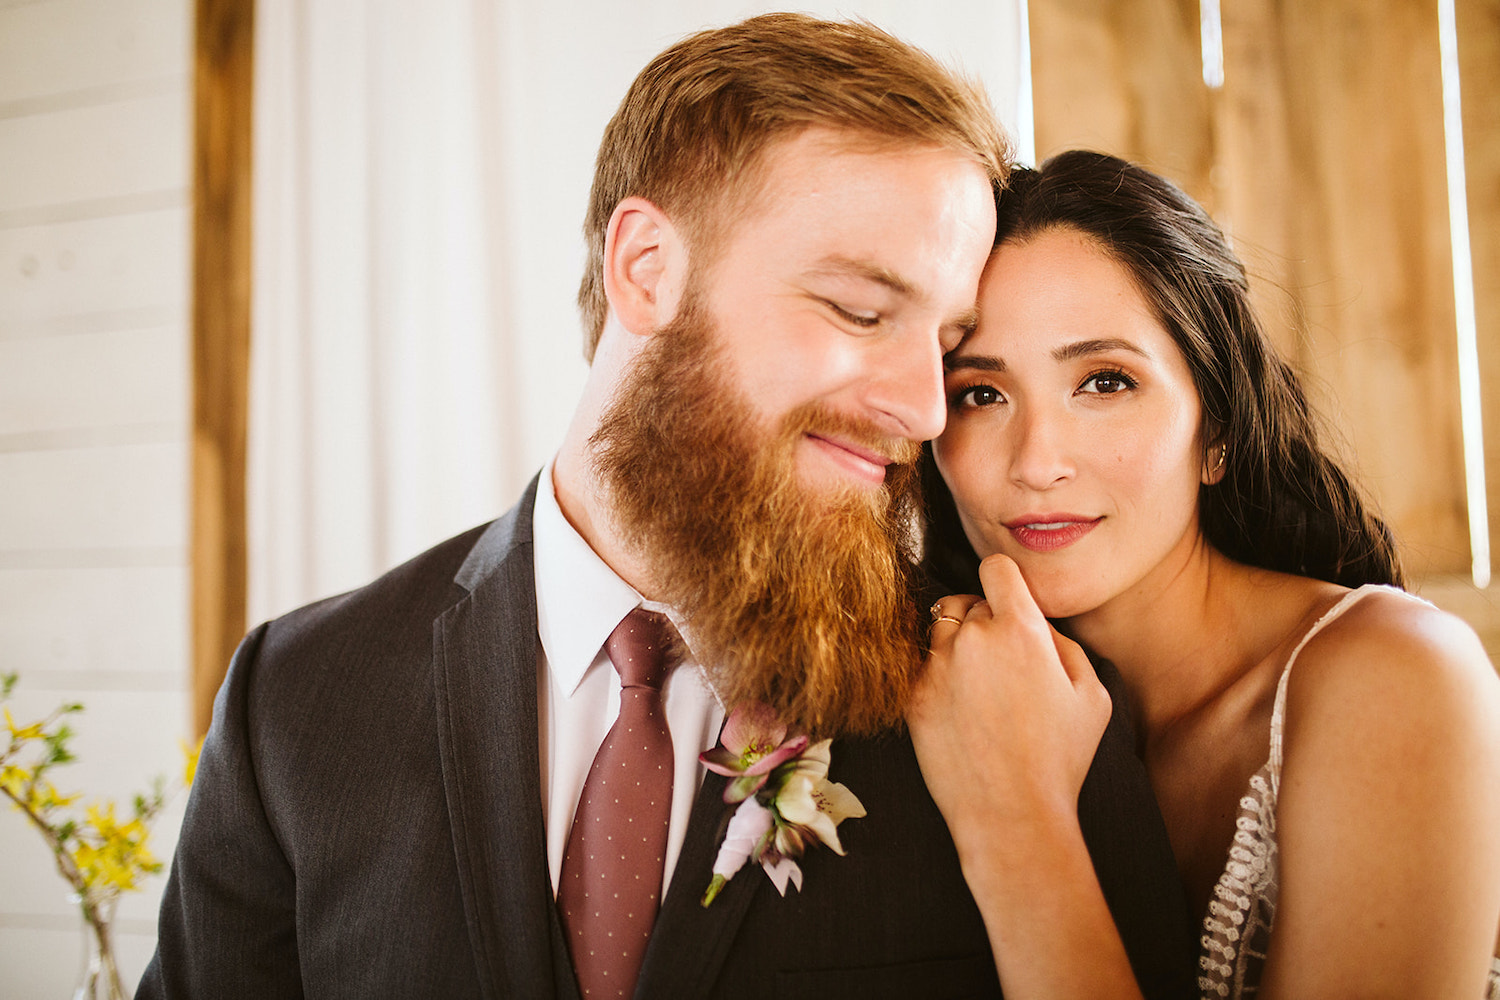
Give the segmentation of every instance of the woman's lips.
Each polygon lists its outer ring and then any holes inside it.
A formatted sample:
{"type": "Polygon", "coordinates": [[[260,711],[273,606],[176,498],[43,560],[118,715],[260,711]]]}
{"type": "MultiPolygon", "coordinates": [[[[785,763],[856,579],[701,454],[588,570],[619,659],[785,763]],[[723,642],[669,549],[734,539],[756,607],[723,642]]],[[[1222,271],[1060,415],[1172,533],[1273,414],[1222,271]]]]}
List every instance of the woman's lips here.
{"type": "Polygon", "coordinates": [[[1028,515],[1006,522],[1005,526],[1022,546],[1030,550],[1040,552],[1053,551],[1069,546],[1091,531],[1101,521],[1102,517],[1088,518],[1071,514],[1050,513],[1041,515],[1028,515]]]}

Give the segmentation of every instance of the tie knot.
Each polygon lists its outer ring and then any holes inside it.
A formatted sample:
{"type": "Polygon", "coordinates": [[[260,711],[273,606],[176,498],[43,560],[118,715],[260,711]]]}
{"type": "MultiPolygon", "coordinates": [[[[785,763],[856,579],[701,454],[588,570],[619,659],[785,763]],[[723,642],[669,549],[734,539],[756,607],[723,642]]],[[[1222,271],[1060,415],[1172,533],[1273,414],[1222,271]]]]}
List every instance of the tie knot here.
{"type": "Polygon", "coordinates": [[[677,631],[665,615],[638,607],[627,615],[606,640],[605,649],[625,687],[640,686],[659,690],[669,669],[677,660],[677,631]]]}

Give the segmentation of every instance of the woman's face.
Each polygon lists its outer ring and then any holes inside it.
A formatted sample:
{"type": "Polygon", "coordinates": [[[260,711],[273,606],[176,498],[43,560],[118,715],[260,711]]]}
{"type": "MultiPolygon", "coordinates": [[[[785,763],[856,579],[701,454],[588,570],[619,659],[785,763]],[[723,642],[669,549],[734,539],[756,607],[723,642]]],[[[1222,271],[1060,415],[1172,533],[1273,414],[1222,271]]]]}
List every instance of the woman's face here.
{"type": "Polygon", "coordinates": [[[1169,579],[1186,564],[1198,541],[1197,492],[1205,470],[1198,397],[1187,363],[1127,271],[1074,229],[1055,227],[1024,243],[1006,243],[995,251],[980,285],[978,328],[946,360],[947,428],[933,446],[937,466],[951,490],[966,534],[980,557],[999,552],[1014,558],[1045,615],[1066,619],[1094,610],[1123,593],[1169,579]]]}

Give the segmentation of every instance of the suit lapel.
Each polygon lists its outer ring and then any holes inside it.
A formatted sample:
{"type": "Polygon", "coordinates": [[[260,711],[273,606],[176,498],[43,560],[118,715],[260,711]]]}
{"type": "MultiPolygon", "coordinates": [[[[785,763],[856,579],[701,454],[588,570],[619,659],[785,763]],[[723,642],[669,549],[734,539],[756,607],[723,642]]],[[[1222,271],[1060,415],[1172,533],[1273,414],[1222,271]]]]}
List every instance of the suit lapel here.
{"type": "Polygon", "coordinates": [[[537,708],[537,632],[530,522],[535,483],[515,509],[484,534],[457,578],[471,593],[437,619],[434,626],[434,673],[441,764],[463,901],[480,980],[486,997],[576,997],[565,948],[560,959],[554,957],[563,940],[549,881],[541,794],[537,708]]]}
{"type": "Polygon", "coordinates": [[[703,908],[700,900],[708,886],[729,810],[722,797],[728,779],[708,772],[700,788],[668,891],[655,925],[635,993],[636,1000],[709,996],[747,909],[762,883],[770,884],[749,862],[724,888],[709,908],[703,908]]]}

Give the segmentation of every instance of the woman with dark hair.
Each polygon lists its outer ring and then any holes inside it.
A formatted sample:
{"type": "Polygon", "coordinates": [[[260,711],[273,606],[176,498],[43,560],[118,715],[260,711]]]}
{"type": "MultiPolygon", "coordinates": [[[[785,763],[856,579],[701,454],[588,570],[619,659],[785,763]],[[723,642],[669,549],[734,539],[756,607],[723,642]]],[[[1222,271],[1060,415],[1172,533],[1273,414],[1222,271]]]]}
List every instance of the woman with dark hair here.
{"type": "Polygon", "coordinates": [[[1203,920],[1199,984],[1204,997],[1467,997],[1500,996],[1500,963],[1491,960],[1500,921],[1500,682],[1472,630],[1406,592],[1392,536],[1336,461],[1322,448],[1297,376],[1279,359],[1250,311],[1244,269],[1203,209],[1167,181],[1114,157],[1073,151],[1016,174],[999,200],[996,248],[981,285],[979,327],[945,358],[949,421],[927,461],[927,565],[955,594],[933,605],[932,656],[908,719],[925,777],[947,821],[992,938],[1007,996],[1139,997],[1077,827],[1077,795],[1111,708],[1082,648],[1119,669],[1187,893],[1203,920]]]}

